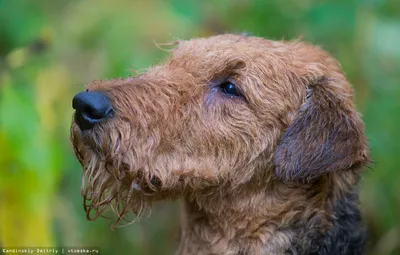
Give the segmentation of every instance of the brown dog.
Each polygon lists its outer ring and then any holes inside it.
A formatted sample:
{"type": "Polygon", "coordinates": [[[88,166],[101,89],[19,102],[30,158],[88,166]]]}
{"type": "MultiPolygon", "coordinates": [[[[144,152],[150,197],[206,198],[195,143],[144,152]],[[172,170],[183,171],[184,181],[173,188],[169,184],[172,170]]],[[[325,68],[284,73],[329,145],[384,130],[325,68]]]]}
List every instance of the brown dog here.
{"type": "Polygon", "coordinates": [[[88,90],[75,95],[73,102],[76,113],[71,128],[71,139],[77,156],[84,170],[84,183],[82,189],[88,218],[94,219],[111,206],[120,221],[130,210],[139,215],[151,202],[183,197],[183,217],[179,254],[363,254],[365,232],[360,217],[357,186],[360,170],[370,161],[361,119],[352,102],[352,89],[335,60],[319,48],[297,41],[288,42],[226,34],[203,39],[178,42],[169,60],[163,64],[150,68],[147,73],[132,78],[93,82],[88,86],[88,90]]]}

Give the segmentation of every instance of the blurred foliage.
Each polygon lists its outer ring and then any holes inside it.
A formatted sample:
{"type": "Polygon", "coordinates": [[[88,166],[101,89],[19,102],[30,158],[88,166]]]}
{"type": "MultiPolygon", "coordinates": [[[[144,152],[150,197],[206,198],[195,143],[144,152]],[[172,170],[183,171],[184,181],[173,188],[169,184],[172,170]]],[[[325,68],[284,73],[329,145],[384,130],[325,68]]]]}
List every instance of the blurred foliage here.
{"type": "Polygon", "coordinates": [[[0,246],[81,246],[98,247],[103,254],[172,254],[177,247],[179,218],[177,205],[159,205],[154,208],[151,217],[128,227],[110,230],[111,221],[103,219],[92,222],[85,220],[80,193],[80,168],[74,157],[69,141],[69,125],[72,114],[71,97],[83,88],[84,84],[95,79],[107,79],[130,76],[132,71],[142,69],[160,61],[167,53],[157,49],[154,42],[165,42],[226,32],[249,32],[254,35],[275,39],[301,38],[321,46],[338,58],[355,88],[358,108],[363,113],[374,162],[372,169],[364,173],[362,192],[364,216],[369,228],[368,254],[400,254],[400,133],[398,129],[400,125],[400,3],[396,0],[315,1],[311,0],[229,0],[210,1],[158,0],[139,1],[119,0],[73,0],[65,1],[43,0],[0,0],[0,246]]]}

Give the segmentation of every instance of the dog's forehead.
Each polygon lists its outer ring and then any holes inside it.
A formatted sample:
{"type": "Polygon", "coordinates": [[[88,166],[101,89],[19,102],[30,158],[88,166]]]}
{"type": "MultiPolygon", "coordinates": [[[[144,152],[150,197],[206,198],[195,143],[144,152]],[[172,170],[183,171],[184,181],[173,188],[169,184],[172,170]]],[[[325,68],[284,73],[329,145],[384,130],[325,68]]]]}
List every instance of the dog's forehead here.
{"type": "Polygon", "coordinates": [[[182,68],[187,72],[193,74],[197,74],[196,77],[209,78],[215,77],[222,73],[228,73],[238,67],[248,67],[254,71],[273,66],[277,66],[277,62],[285,61],[288,56],[292,54],[289,46],[286,42],[280,41],[273,41],[258,37],[249,37],[241,35],[227,34],[203,38],[198,38],[185,41],[179,41],[171,56],[166,64],[169,70],[174,69],[178,70],[182,68]]]}
{"type": "Polygon", "coordinates": [[[183,41],[179,41],[177,46],[173,52],[172,57],[175,58],[180,58],[186,56],[191,56],[207,58],[211,58],[220,57],[220,58],[248,56],[258,54],[262,52],[266,53],[280,47],[282,51],[286,48],[284,42],[277,41],[273,41],[258,37],[249,37],[241,35],[229,34],[225,34],[223,35],[219,35],[206,38],[199,38],[183,41]]]}

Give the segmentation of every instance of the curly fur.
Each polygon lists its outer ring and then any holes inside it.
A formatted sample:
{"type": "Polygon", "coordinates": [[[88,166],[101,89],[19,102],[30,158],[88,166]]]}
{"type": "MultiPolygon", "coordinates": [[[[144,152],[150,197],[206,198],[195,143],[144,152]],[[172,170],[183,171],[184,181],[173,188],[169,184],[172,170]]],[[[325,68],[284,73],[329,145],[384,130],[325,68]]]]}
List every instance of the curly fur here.
{"type": "Polygon", "coordinates": [[[321,49],[299,41],[272,41],[261,38],[227,34],[212,37],[177,42],[171,56],[166,62],[148,69],[146,73],[125,79],[91,82],[87,88],[91,91],[102,91],[110,98],[115,115],[89,130],[81,131],[74,121],[71,126],[71,141],[83,169],[82,193],[88,219],[95,219],[111,207],[120,222],[131,210],[138,216],[155,201],[183,198],[180,254],[362,254],[365,236],[358,207],[358,179],[360,171],[369,161],[363,124],[352,102],[352,89],[335,60],[321,49]],[[221,91],[219,84],[228,80],[236,84],[243,97],[229,97],[221,91]]]}

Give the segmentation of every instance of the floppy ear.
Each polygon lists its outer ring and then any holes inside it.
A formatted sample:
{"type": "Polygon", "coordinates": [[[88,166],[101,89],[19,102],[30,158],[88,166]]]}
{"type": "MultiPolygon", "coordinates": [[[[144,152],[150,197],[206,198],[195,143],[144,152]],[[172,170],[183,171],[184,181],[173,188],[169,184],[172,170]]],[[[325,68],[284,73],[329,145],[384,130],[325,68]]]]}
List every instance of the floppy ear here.
{"type": "Polygon", "coordinates": [[[330,79],[323,77],[308,86],[306,102],[302,105],[293,122],[287,129],[274,155],[274,159],[276,175],[284,180],[309,180],[327,172],[332,172],[342,170],[361,168],[369,163],[368,150],[364,133],[364,126],[359,115],[356,111],[352,101],[350,88],[346,88],[347,84],[339,84],[340,80],[330,79]]]}

